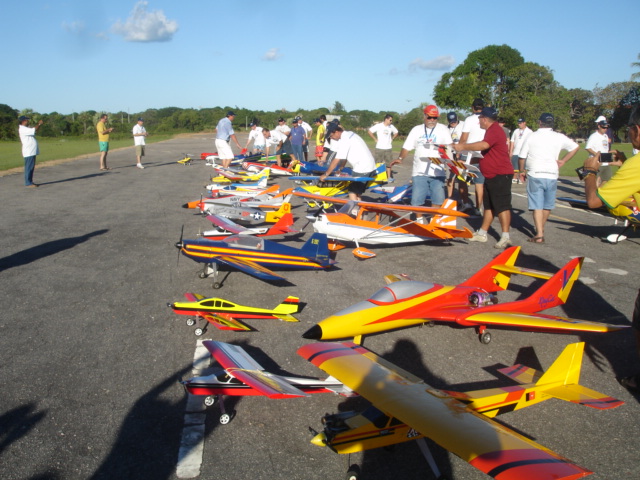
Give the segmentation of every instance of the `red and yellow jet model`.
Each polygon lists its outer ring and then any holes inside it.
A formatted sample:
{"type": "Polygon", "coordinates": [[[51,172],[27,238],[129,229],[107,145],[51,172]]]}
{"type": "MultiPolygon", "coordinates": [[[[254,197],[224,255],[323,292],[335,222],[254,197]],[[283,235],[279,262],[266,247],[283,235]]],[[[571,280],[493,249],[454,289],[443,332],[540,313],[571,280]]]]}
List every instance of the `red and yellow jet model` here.
{"type": "Polygon", "coordinates": [[[351,306],[323,320],[303,334],[303,338],[318,340],[331,340],[353,338],[356,343],[361,343],[362,336],[421,324],[452,323],[465,327],[475,327],[479,333],[481,342],[487,345],[492,339],[486,327],[508,327],[528,331],[539,331],[557,333],[596,332],[609,332],[619,330],[628,326],[592,322],[536,313],[564,304],[579,274],[583,258],[579,257],[573,259],[555,274],[514,266],[521,247],[512,247],[505,250],[469,279],[455,287],[416,281],[402,281],[407,277],[397,276],[386,276],[388,284],[368,299],[351,306]],[[499,304],[494,293],[507,289],[512,274],[520,274],[548,280],[538,290],[525,299],[499,304]]]}
{"type": "Polygon", "coordinates": [[[360,415],[350,411],[323,417],[324,431],[313,438],[312,443],[321,446],[327,446],[337,453],[351,453],[413,440],[417,440],[436,477],[440,479],[440,473],[422,437],[427,437],[481,471],[499,480],[549,480],[581,478],[592,473],[533,441],[490,419],[498,414],[527,407],[551,398],[555,398],[599,409],[607,409],[619,406],[624,402],[579,385],[579,380],[584,343],[569,344],[549,369],[544,373],[519,365],[499,370],[522,385],[460,393],[435,389],[426,384],[419,378],[399,368],[361,346],[349,343],[317,343],[304,346],[297,350],[299,354],[371,402],[374,406],[360,415]]]}

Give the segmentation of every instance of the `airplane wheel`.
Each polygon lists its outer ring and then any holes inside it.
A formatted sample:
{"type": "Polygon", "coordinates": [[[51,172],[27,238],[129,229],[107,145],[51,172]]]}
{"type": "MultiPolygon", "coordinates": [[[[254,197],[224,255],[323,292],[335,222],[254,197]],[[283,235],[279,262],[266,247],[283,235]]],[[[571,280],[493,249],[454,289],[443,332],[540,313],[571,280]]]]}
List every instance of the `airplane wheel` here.
{"type": "Polygon", "coordinates": [[[214,405],[215,404],[217,400],[216,396],[211,396],[213,395],[205,397],[204,402],[203,402],[205,406],[209,407],[214,405]]]}
{"type": "Polygon", "coordinates": [[[202,279],[207,278],[207,274],[203,272],[200,272],[198,276],[202,279]]]}
{"type": "Polygon", "coordinates": [[[221,414],[219,420],[220,424],[225,425],[229,423],[232,419],[234,416],[233,412],[232,414],[223,413],[225,414],[221,414]]]}
{"type": "Polygon", "coordinates": [[[194,332],[194,333],[196,336],[200,336],[203,335],[203,329],[199,328],[196,328],[194,332]]]}
{"type": "Polygon", "coordinates": [[[212,286],[214,290],[215,289],[220,289],[222,286],[220,282],[214,282],[212,286]]]}
{"type": "Polygon", "coordinates": [[[358,480],[360,476],[360,467],[357,465],[351,465],[348,470],[346,476],[346,480],[358,480]]]}
{"type": "Polygon", "coordinates": [[[192,326],[196,323],[194,319],[190,318],[189,317],[186,321],[186,325],[188,326],[192,326]]]}
{"type": "Polygon", "coordinates": [[[485,345],[490,343],[491,341],[491,334],[488,332],[484,332],[484,333],[480,335],[480,339],[481,343],[485,344],[485,345]]]}
{"type": "Polygon", "coordinates": [[[431,322],[427,322],[427,326],[431,327],[435,327],[435,322],[433,321],[429,321],[431,322]]]}

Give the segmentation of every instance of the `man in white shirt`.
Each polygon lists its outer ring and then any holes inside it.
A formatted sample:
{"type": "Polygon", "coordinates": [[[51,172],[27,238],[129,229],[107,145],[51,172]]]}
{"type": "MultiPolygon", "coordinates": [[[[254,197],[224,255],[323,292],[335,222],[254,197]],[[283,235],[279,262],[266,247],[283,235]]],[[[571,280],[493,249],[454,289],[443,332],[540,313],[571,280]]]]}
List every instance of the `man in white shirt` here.
{"type": "Polygon", "coordinates": [[[253,140],[253,146],[257,153],[263,153],[265,148],[265,138],[262,133],[263,128],[258,126],[254,121],[248,125],[250,125],[250,130],[247,142],[244,150],[248,150],[249,145],[253,140]]]}
{"type": "Polygon", "coordinates": [[[145,138],[148,134],[144,126],[144,122],[143,118],[138,118],[137,123],[133,128],[132,131],[134,139],[134,143],[136,152],[137,168],[144,169],[144,167],[141,162],[141,158],[145,155],[145,138]]]}
{"type": "Polygon", "coordinates": [[[282,148],[283,143],[287,140],[287,137],[282,133],[276,129],[271,131],[265,128],[261,132],[265,142],[265,156],[268,158],[271,147],[276,153],[276,160],[278,166],[282,166],[280,153],[282,148]]]}
{"type": "Polygon", "coordinates": [[[392,141],[397,137],[399,132],[396,127],[392,124],[393,120],[393,115],[387,114],[381,123],[374,125],[368,129],[368,134],[376,143],[374,155],[376,163],[384,163],[387,167],[387,174],[390,179],[392,176],[390,165],[392,161],[392,141]]]}
{"type": "MultiPolygon", "coordinates": [[[[609,153],[610,149],[610,140],[607,131],[609,124],[605,117],[601,115],[596,120],[596,131],[590,135],[587,141],[585,149],[589,152],[589,156],[593,156],[597,153],[609,153]]],[[[601,165],[597,179],[597,184],[598,186],[607,181],[612,177],[612,171],[610,165],[601,165]]],[[[617,163],[619,166],[621,163],[617,163]]]]}
{"type": "Polygon", "coordinates": [[[433,162],[432,158],[440,159],[439,148],[443,146],[447,148],[447,155],[452,159],[451,146],[453,142],[447,126],[438,123],[439,111],[435,105],[429,105],[423,109],[424,123],[415,127],[411,130],[404,143],[399,157],[392,162],[390,166],[401,163],[411,150],[415,150],[412,173],[412,181],[413,185],[411,203],[414,207],[424,205],[427,195],[430,195],[432,207],[440,207],[445,200],[445,190],[446,170],[444,164],[433,162]]]}
{"type": "MultiPolygon", "coordinates": [[[[374,158],[363,139],[353,132],[343,130],[341,126],[335,125],[335,128],[328,128],[327,134],[332,141],[339,141],[335,157],[330,163],[325,173],[318,178],[321,182],[335,171],[340,163],[340,170],[348,161],[352,167],[352,173],[354,177],[369,177],[374,173],[376,166],[374,158]]],[[[353,181],[349,183],[348,192],[349,199],[359,201],[366,188],[366,182],[353,181]]]]}
{"type": "MultiPolygon", "coordinates": [[[[527,139],[532,132],[532,131],[526,124],[526,120],[523,118],[518,118],[518,128],[515,129],[511,137],[510,150],[509,154],[511,159],[514,170],[519,170],[519,155],[522,148],[527,139]]],[[[520,183],[519,174],[514,172],[513,183],[520,183]]]]}
{"type": "Polygon", "coordinates": [[[537,131],[530,134],[521,149],[519,156],[519,173],[521,181],[524,182],[526,168],[527,184],[528,208],[533,211],[533,216],[536,235],[527,241],[531,243],[545,243],[544,228],[551,211],[555,206],[555,202],[559,169],[576,154],[579,149],[579,145],[561,133],[553,131],[554,123],[554,116],[549,113],[543,113],[539,119],[539,127],[537,131]],[[563,149],[568,152],[559,160],[559,154],[563,149]]]}
{"type": "MultiPolygon", "coordinates": [[[[475,98],[472,104],[472,108],[473,114],[465,119],[459,143],[474,143],[483,141],[485,132],[480,126],[479,117],[480,113],[485,105],[483,99],[475,98]]],[[[474,180],[476,199],[476,205],[475,210],[468,200],[468,186],[465,184],[460,184],[463,204],[460,210],[475,215],[481,215],[481,209],[483,200],[484,188],[484,176],[479,172],[474,180]]],[[[477,165],[482,157],[482,154],[478,151],[461,151],[460,156],[461,160],[467,163],[477,165]]]]}
{"type": "Polygon", "coordinates": [[[34,188],[39,186],[33,182],[33,174],[36,161],[36,157],[39,153],[39,147],[35,135],[37,131],[43,123],[41,119],[35,127],[30,127],[28,126],[30,118],[26,116],[19,116],[19,135],[22,145],[22,154],[25,162],[24,175],[25,186],[34,188]]]}
{"type": "MultiPolygon", "coordinates": [[[[464,123],[459,121],[457,114],[452,111],[447,114],[448,128],[454,145],[455,144],[459,143],[464,123]]],[[[447,196],[450,197],[453,195],[453,188],[456,183],[460,184],[462,182],[458,180],[457,181],[455,173],[451,171],[447,180],[447,196]]],[[[465,182],[464,187],[459,186],[458,190],[463,201],[463,204],[468,203],[468,192],[466,188],[467,186],[465,182]],[[466,200],[464,194],[466,191],[466,200]]],[[[454,159],[458,158],[457,152],[454,152],[454,159]]]]}

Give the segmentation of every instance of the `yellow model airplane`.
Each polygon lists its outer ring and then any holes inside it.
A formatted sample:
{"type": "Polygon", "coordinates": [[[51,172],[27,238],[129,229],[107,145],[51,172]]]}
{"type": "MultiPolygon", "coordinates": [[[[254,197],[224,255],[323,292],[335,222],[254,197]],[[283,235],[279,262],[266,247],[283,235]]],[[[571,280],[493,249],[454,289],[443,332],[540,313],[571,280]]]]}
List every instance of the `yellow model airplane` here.
{"type": "Polygon", "coordinates": [[[327,446],[337,453],[351,453],[413,440],[417,440],[436,477],[442,478],[422,437],[427,437],[483,472],[499,480],[527,480],[576,479],[593,473],[531,440],[490,419],[498,414],[520,409],[549,399],[555,398],[599,409],[607,409],[621,406],[624,402],[579,385],[579,380],[584,342],[569,344],[545,374],[518,364],[499,371],[516,381],[521,385],[462,393],[435,389],[426,384],[422,380],[390,363],[360,345],[349,343],[317,343],[304,346],[297,350],[299,354],[371,402],[375,405],[360,415],[350,411],[323,417],[324,431],[313,438],[312,443],[321,446],[327,446]]]}

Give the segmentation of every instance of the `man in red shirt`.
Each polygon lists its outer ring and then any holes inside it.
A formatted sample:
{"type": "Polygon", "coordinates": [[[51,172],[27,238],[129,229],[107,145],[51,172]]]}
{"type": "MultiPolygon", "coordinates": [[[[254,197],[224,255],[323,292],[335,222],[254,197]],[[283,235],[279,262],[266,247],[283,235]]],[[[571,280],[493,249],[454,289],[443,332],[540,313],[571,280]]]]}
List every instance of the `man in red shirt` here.
{"type": "Polygon", "coordinates": [[[497,122],[497,111],[492,107],[484,107],[479,116],[480,127],[485,130],[485,135],[482,141],[471,143],[462,143],[454,144],[453,148],[457,151],[469,150],[481,152],[483,156],[479,164],[480,171],[485,177],[485,185],[483,198],[484,212],[482,226],[469,241],[487,242],[487,233],[495,216],[499,219],[502,231],[501,237],[494,247],[500,249],[512,245],[509,233],[511,218],[511,187],[514,170],[509,155],[506,134],[497,122]]]}

